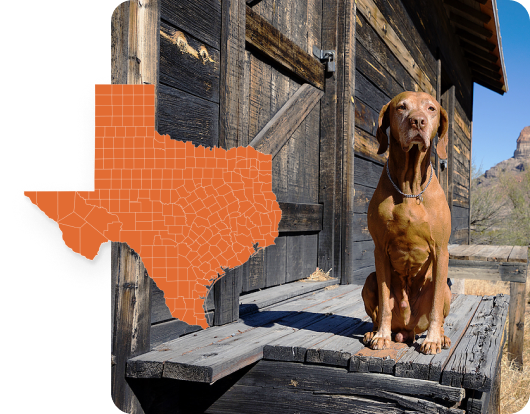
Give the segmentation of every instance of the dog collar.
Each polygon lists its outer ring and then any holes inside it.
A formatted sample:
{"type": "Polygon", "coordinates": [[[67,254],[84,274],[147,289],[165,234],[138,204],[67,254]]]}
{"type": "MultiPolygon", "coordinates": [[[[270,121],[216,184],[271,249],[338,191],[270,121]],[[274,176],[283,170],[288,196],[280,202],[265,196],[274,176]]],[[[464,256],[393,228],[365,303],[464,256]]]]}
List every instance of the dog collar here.
{"type": "Polygon", "coordinates": [[[388,177],[394,188],[403,196],[407,198],[416,198],[419,203],[423,202],[423,199],[422,195],[425,191],[429,185],[432,179],[433,174],[433,170],[432,165],[430,162],[429,166],[431,166],[431,172],[429,180],[427,184],[423,190],[419,193],[415,195],[413,194],[406,194],[402,192],[399,188],[393,181],[390,174],[388,164],[389,163],[387,160],[386,165],[386,169],[388,177]]]}

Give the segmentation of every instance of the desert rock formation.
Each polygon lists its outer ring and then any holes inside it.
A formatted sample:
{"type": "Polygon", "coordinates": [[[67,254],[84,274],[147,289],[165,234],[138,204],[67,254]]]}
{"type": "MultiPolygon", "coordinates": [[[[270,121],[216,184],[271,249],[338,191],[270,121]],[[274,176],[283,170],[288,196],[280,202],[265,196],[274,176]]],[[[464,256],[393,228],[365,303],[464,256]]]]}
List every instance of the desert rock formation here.
{"type": "Polygon", "coordinates": [[[517,140],[517,148],[514,154],[514,159],[530,158],[530,126],[526,126],[521,132],[517,140]]]}

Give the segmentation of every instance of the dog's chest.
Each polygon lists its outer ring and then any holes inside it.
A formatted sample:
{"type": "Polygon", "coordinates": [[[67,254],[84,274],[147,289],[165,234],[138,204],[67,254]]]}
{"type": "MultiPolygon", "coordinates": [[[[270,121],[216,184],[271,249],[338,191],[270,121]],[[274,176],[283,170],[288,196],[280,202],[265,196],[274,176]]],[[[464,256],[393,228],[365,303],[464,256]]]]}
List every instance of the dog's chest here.
{"type": "Polygon", "coordinates": [[[411,276],[417,274],[424,266],[429,259],[431,248],[431,228],[429,224],[429,218],[426,209],[420,205],[414,205],[411,209],[410,202],[406,202],[394,207],[391,212],[386,221],[386,228],[385,243],[390,260],[394,269],[399,273],[411,276]]]}

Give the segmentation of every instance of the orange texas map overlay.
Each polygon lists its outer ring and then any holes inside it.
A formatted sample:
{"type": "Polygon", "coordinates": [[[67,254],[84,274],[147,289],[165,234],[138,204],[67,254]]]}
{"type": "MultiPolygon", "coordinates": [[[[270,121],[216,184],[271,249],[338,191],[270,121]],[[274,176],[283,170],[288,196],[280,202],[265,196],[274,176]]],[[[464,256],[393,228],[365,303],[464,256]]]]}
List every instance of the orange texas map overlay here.
{"type": "Polygon", "coordinates": [[[154,85],[96,85],[95,191],[63,192],[24,192],[47,216],[59,223],[65,243],[73,250],[90,259],[96,256],[102,243],[109,241],[124,242],[141,256],[148,273],[165,293],[166,304],[174,317],[191,324],[207,327],[203,305],[212,282],[225,273],[223,269],[236,267],[247,261],[255,251],[254,246],[257,242],[260,249],[275,243],[281,212],[272,189],[272,161],[270,155],[265,155],[248,146],[229,149],[196,147],[190,142],[182,142],[158,134],[154,127],[154,85]]]}

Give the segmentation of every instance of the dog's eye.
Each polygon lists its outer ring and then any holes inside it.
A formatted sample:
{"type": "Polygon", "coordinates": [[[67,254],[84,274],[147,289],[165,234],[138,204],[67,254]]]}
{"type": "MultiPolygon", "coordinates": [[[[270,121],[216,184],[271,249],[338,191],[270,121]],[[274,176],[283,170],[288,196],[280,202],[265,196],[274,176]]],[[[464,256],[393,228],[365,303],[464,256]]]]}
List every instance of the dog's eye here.
{"type": "Polygon", "coordinates": [[[398,108],[398,109],[403,110],[405,110],[406,109],[406,105],[403,103],[399,105],[398,108]]]}
{"type": "Polygon", "coordinates": [[[435,108],[432,106],[431,105],[428,109],[431,111],[435,111],[435,108]]]}

